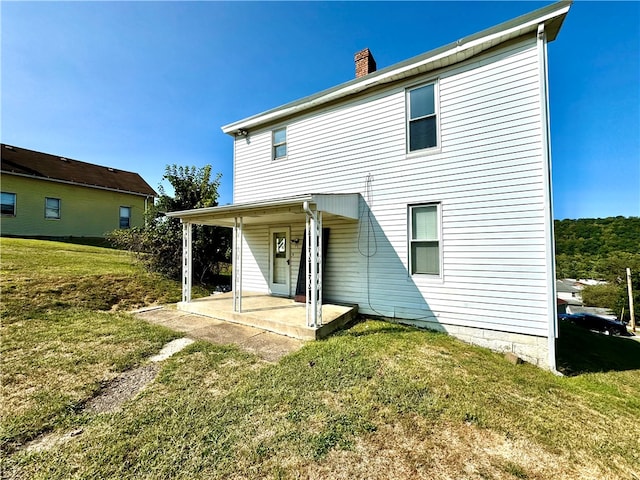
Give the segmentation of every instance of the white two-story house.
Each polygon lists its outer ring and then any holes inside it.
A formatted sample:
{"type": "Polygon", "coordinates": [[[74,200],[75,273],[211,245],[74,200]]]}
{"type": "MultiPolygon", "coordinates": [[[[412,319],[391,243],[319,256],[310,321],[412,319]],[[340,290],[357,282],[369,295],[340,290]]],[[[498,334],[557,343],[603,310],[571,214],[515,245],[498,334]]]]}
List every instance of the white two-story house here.
{"type": "Polygon", "coordinates": [[[290,297],[301,296],[306,301],[309,326],[319,326],[323,301],[358,304],[359,312],[445,331],[470,343],[510,351],[542,367],[555,369],[556,308],[550,159],[547,44],[556,38],[571,4],[562,1],[379,71],[368,49],[356,54],[356,79],[336,87],[222,127],[234,140],[234,204],[169,214],[182,220],[185,234],[185,275],[183,305],[190,303],[190,225],[198,223],[234,227],[234,298],[239,306],[243,290],[290,297]]]}

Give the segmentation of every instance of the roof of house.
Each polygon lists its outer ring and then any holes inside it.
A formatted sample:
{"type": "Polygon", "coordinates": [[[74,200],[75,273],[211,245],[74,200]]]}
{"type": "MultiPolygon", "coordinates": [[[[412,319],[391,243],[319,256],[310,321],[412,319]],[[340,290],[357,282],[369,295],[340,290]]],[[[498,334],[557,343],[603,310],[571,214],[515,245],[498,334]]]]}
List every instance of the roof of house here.
{"type": "Polygon", "coordinates": [[[58,156],[3,144],[1,144],[1,172],[11,174],[91,187],[147,196],[157,196],[157,194],[139,174],[108,167],[93,164],[58,156]]]}
{"type": "Polygon", "coordinates": [[[318,93],[227,125],[222,127],[223,132],[233,136],[247,130],[277,121],[362,92],[366,90],[445,67],[471,58],[512,39],[535,33],[543,23],[548,42],[555,40],[572,2],[568,1],[561,1],[466,37],[444,46],[409,59],[318,93]]]}
{"type": "Polygon", "coordinates": [[[570,281],[564,280],[556,280],[556,291],[558,292],[575,293],[581,292],[581,289],[575,287],[570,281]]]}
{"type": "Polygon", "coordinates": [[[325,194],[312,193],[281,198],[220,206],[191,209],[166,213],[167,217],[174,217],[189,221],[195,224],[226,226],[233,227],[238,216],[242,218],[244,224],[261,223],[263,216],[270,216],[272,222],[291,223],[292,219],[299,215],[304,213],[304,204],[314,204],[317,211],[354,220],[358,220],[358,209],[360,193],[325,194]]]}

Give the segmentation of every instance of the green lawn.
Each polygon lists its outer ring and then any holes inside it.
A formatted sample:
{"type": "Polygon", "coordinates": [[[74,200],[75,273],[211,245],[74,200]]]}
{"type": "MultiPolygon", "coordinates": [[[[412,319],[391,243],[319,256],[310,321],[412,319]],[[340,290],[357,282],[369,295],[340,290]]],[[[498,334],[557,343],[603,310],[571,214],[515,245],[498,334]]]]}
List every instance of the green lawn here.
{"type": "MultiPolygon", "coordinates": [[[[640,478],[640,455],[637,444],[640,433],[640,343],[632,339],[610,338],[563,325],[560,347],[560,364],[571,376],[559,377],[529,365],[510,365],[502,356],[443,335],[378,321],[364,321],[324,341],[312,342],[273,365],[234,347],[197,342],[164,362],[156,381],[116,413],[96,414],[81,411],[81,404],[95,392],[100,382],[112,377],[115,372],[137,364],[175,334],[137,321],[127,314],[98,312],[101,308],[46,304],[44,291],[31,314],[26,303],[21,314],[18,305],[28,295],[17,287],[6,295],[4,286],[27,274],[21,268],[20,241],[12,241],[13,269],[5,270],[5,243],[2,239],[3,301],[12,305],[2,323],[2,342],[4,471],[7,477],[40,479],[97,478],[221,478],[340,478],[403,479],[426,478],[513,479],[640,478]],[[39,452],[16,451],[17,444],[47,430],[61,433],[82,429],[79,435],[39,452]]],[[[88,249],[74,261],[90,268],[71,267],[67,276],[122,275],[137,283],[139,295],[155,296],[145,291],[144,273],[128,265],[128,258],[120,252],[88,249]],[[92,254],[103,255],[105,272],[93,269],[92,254]]],[[[50,274],[51,289],[66,264],[61,258],[60,268],[50,274]]],[[[80,292],[66,298],[64,302],[86,304],[80,292]]],[[[33,257],[49,243],[31,244],[33,257]]],[[[28,259],[40,275],[39,260],[28,259]]],[[[115,304],[136,304],[133,298],[115,304]]]]}

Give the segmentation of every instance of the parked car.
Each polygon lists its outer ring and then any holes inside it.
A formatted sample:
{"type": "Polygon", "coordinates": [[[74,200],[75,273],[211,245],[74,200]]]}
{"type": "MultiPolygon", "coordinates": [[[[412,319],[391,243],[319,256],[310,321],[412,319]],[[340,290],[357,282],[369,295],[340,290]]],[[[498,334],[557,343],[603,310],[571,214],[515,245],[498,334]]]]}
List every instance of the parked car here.
{"type": "Polygon", "coordinates": [[[625,324],[621,321],[598,316],[593,314],[581,313],[576,314],[560,314],[559,317],[562,320],[568,321],[583,328],[613,336],[631,336],[635,334],[628,331],[625,324]]]}

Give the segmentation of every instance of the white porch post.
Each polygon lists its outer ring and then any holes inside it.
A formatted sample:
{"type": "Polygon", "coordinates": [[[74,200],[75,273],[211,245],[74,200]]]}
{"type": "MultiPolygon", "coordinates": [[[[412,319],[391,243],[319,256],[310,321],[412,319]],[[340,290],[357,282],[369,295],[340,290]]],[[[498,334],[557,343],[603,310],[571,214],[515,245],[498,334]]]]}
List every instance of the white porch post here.
{"type": "Polygon", "coordinates": [[[191,300],[192,276],[192,223],[187,222],[183,224],[183,247],[182,270],[183,277],[182,282],[182,302],[189,303],[191,300]]]}
{"type": "Polygon", "coordinates": [[[323,237],[322,233],[323,229],[323,216],[322,211],[317,211],[316,232],[317,243],[316,260],[316,289],[317,293],[316,316],[317,320],[316,325],[318,327],[322,326],[322,316],[323,294],[322,284],[323,272],[323,237]]]}
{"type": "Polygon", "coordinates": [[[306,243],[307,247],[306,252],[306,264],[307,268],[306,285],[306,308],[307,326],[314,328],[319,328],[322,324],[322,212],[313,212],[305,201],[304,207],[306,214],[306,243]]]}
{"type": "Polygon", "coordinates": [[[235,217],[234,220],[233,239],[232,248],[233,252],[232,273],[232,284],[233,306],[233,311],[240,313],[242,312],[242,256],[243,234],[243,217],[235,217]]]}

